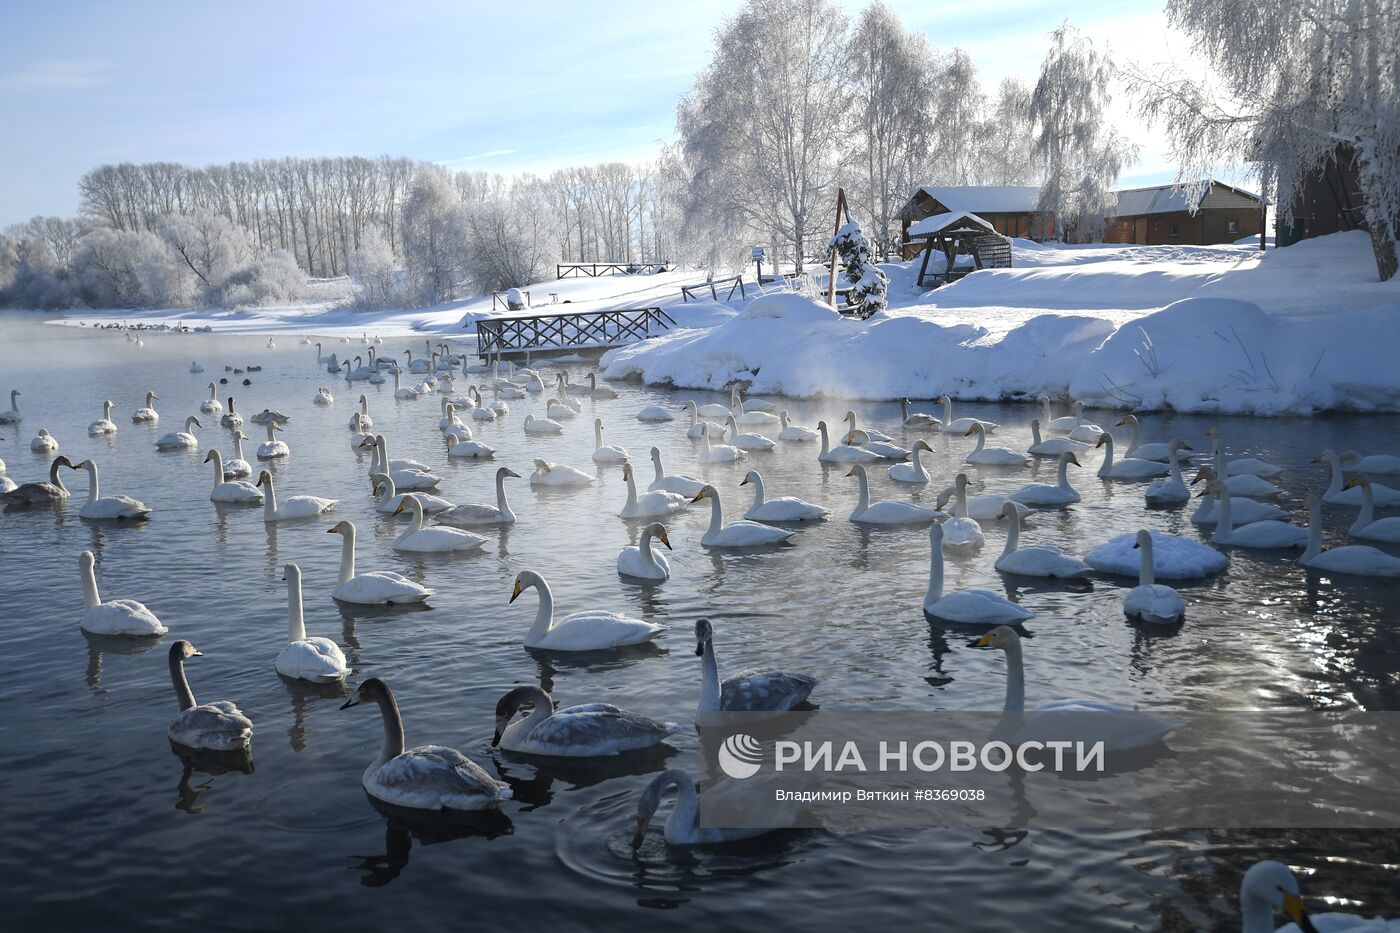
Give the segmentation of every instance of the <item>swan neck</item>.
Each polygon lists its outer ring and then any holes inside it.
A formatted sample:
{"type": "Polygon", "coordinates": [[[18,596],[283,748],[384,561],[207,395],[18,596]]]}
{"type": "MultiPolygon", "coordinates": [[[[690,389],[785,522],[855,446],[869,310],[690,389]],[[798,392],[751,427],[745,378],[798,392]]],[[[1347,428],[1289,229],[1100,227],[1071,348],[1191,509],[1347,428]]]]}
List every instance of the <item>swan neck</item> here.
{"type": "Polygon", "coordinates": [[[704,645],[701,668],[702,672],[702,680],[700,702],[700,709],[705,710],[720,710],[721,694],[716,656],[712,641],[707,640],[704,645]]]}
{"type": "Polygon", "coordinates": [[[820,423],[819,429],[821,440],[821,448],[819,452],[819,456],[824,457],[830,453],[828,432],[824,423],[820,423]]]}
{"type": "Polygon", "coordinates": [[[66,495],[67,490],[63,483],[60,471],[61,464],[60,459],[56,458],[50,464],[49,478],[50,484],[54,486],[66,495]]]}
{"type": "Polygon", "coordinates": [[[1231,496],[1228,490],[1222,486],[1222,492],[1218,495],[1217,516],[1217,523],[1211,540],[1228,537],[1234,528],[1231,511],[1231,496]]]}
{"type": "Polygon", "coordinates": [[[214,488],[218,488],[224,481],[224,477],[223,464],[221,456],[217,450],[211,450],[211,462],[213,466],[214,478],[214,488]]]}
{"type": "Polygon", "coordinates": [[[383,731],[383,738],[379,757],[372,767],[381,767],[386,763],[404,753],[404,733],[401,714],[396,702],[392,696],[384,696],[377,701],[381,712],[383,731]]]}
{"type": "Polygon", "coordinates": [[[652,456],[654,470],[654,483],[661,483],[664,479],[664,473],[659,453],[652,456]]]}
{"type": "Polygon", "coordinates": [[[858,492],[858,499],[855,511],[857,514],[863,512],[869,507],[870,501],[868,477],[864,470],[858,470],[857,475],[859,487],[858,492]]]}
{"type": "Polygon", "coordinates": [[[1140,547],[1140,573],[1139,586],[1155,586],[1155,573],[1153,563],[1153,548],[1150,535],[1140,547]]]}
{"type": "Polygon", "coordinates": [[[1033,421],[1031,426],[1033,438],[1033,446],[1039,446],[1042,442],[1042,438],[1040,428],[1038,421],[1033,421]]]}
{"type": "Polygon", "coordinates": [[[169,667],[178,707],[181,713],[195,706],[196,702],[184,671],[183,659],[173,655],[169,659],[169,667]]]}
{"type": "MultiPolygon", "coordinates": [[[[1339,457],[1334,453],[1329,453],[1326,457],[1330,473],[1329,484],[1323,498],[1335,496],[1343,491],[1343,481],[1342,470],[1339,457]]],[[[1222,471],[1222,482],[1224,475],[1222,471]]]]}
{"type": "Polygon", "coordinates": [[[86,463],[86,468],[89,478],[89,484],[88,505],[96,502],[100,497],[100,487],[98,470],[95,463],[90,460],[86,463]]]}
{"type": "Polygon", "coordinates": [[[717,493],[706,497],[711,501],[711,519],[707,534],[715,534],[719,532],[723,525],[722,505],[717,493]]]}
{"type": "Polygon", "coordinates": [[[534,585],[537,591],[539,599],[536,617],[527,635],[528,640],[537,641],[545,637],[553,627],[553,616],[554,604],[551,590],[548,583],[541,577],[535,581],[534,585]]]}
{"type": "Polygon", "coordinates": [[[85,608],[90,609],[96,608],[101,602],[93,565],[85,561],[84,564],[82,581],[84,594],[85,608]]]}
{"type": "Polygon", "coordinates": [[[505,475],[498,473],[496,480],[496,487],[497,507],[503,519],[508,522],[513,522],[515,517],[509,506],[505,489],[505,475]]]}
{"type": "Polygon", "coordinates": [[[630,510],[635,508],[637,504],[637,492],[635,482],[632,474],[629,470],[626,474],[627,497],[625,505],[625,509],[630,510]]]}
{"type": "Polygon", "coordinates": [[[1057,474],[1057,484],[1060,489],[1069,489],[1068,472],[1069,461],[1067,457],[1062,455],[1058,465],[1057,474]]]}
{"type": "Polygon", "coordinates": [[[1003,558],[1013,553],[1017,550],[1019,542],[1020,522],[1019,512],[1013,509],[1008,517],[1008,529],[1006,541],[1002,554],[1003,558]]]}
{"type": "Polygon", "coordinates": [[[1013,641],[1005,650],[1007,665],[1007,684],[1006,689],[1004,711],[1008,713],[1020,713],[1024,711],[1024,668],[1021,647],[1018,641],[1013,641]]]}
{"type": "Polygon", "coordinates": [[[766,491],[763,479],[761,475],[755,472],[754,479],[750,482],[754,487],[755,494],[753,507],[758,508],[765,504],[766,500],[766,491]]]}
{"type": "Polygon", "coordinates": [[[306,634],[304,619],[301,580],[299,576],[289,576],[288,583],[288,607],[289,627],[288,640],[290,644],[306,640],[306,634]]]}
{"type": "Polygon", "coordinates": [[[342,552],[339,575],[339,583],[343,585],[353,579],[355,575],[355,539],[356,533],[354,527],[350,526],[342,535],[342,552]]]}
{"type": "Polygon", "coordinates": [[[1363,529],[1374,521],[1374,495],[1371,487],[1369,483],[1361,485],[1363,503],[1356,520],[1350,530],[1354,532],[1358,530],[1363,529]]]}
{"type": "Polygon", "coordinates": [[[986,441],[986,435],[985,430],[977,430],[976,433],[977,438],[975,447],[973,453],[977,453],[984,450],[986,441]]]}
{"type": "Polygon", "coordinates": [[[594,423],[595,448],[603,448],[603,435],[601,423],[594,423]]]}
{"type": "Polygon", "coordinates": [[[944,570],[941,546],[931,540],[929,578],[928,589],[925,600],[926,606],[936,602],[943,597],[944,575],[944,570]]]}
{"type": "Polygon", "coordinates": [[[956,483],[955,488],[955,516],[959,518],[966,518],[968,514],[966,491],[966,483],[956,483]]]}

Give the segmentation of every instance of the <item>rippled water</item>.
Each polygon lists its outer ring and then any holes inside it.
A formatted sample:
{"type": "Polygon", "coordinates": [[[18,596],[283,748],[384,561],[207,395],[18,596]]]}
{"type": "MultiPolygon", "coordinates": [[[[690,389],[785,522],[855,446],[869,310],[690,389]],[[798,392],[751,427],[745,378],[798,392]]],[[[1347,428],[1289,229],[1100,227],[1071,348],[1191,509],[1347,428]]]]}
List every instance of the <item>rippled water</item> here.
{"type": "MultiPolygon", "coordinates": [[[[605,701],[689,723],[700,679],[689,633],[701,614],[717,619],[721,670],[768,661],[821,678],[814,700],[825,708],[999,709],[1004,685],[1002,658],[924,620],[928,541],[922,530],[867,531],[847,522],[856,480],[817,464],[813,446],[786,445],[736,466],[701,467],[681,421],[650,427],[633,416],[643,404],[723,397],[618,384],[620,399],[590,402],[561,438],[525,438],[519,423],[544,405],[538,396],[513,402],[505,420],[472,427],[499,451],[496,462],[448,461],[436,429],[437,401],[395,402],[391,387],[335,380],[297,340],[146,333],[140,349],[117,333],[3,321],[5,391],[21,388],[22,425],[0,428],[0,453],[16,481],[41,478],[49,462],[27,446],[40,426],[56,435],[70,459],[97,458],[105,494],[128,493],[157,509],[149,523],[122,528],[79,521],[75,510],[0,513],[0,581],[7,674],[0,685],[0,768],[8,829],[0,870],[19,927],[108,928],[114,915],[151,927],[440,926],[445,918],[507,918],[560,927],[653,921],[643,908],[670,909],[667,922],[684,927],[867,929],[883,922],[962,930],[1232,928],[1239,872],[1266,856],[1312,871],[1304,890],[1361,911],[1400,914],[1400,837],[1393,833],[891,832],[776,836],[716,851],[668,851],[655,832],[637,853],[627,846],[636,797],[652,769],[698,766],[695,736],[676,736],[673,755],[627,766],[541,766],[490,749],[494,701],[514,683],[543,682],[561,704],[605,701]],[[346,423],[362,390],[393,454],[435,464],[452,501],[490,501],[497,464],[525,473],[536,455],[589,469],[595,412],[649,478],[646,449],[659,444],[670,470],[703,474],[721,490],[734,517],[749,497],[737,484],[749,466],[763,470],[771,495],[794,494],[832,507],[834,521],[800,532],[796,546],[758,554],[716,555],[697,547],[709,510],[698,507],[671,521],[673,579],[644,589],[617,577],[613,560],[637,529],[615,516],[625,494],[620,468],[603,469],[591,489],[535,494],[523,479],[508,486],[519,521],[474,555],[413,557],[390,549],[397,523],[372,511],[365,457],[350,451],[346,423]],[[282,565],[293,560],[305,571],[307,629],[340,642],[357,674],[383,676],[399,694],[410,744],[453,743],[511,783],[516,797],[497,820],[449,833],[391,825],[366,801],[358,776],[379,749],[379,722],[371,708],[338,711],[339,691],[292,686],[271,669],[287,629],[282,565]],[[262,364],[248,388],[228,374],[244,417],[269,406],[286,410],[291,458],[274,463],[279,495],[331,495],[360,527],[359,569],[395,569],[435,588],[429,611],[341,607],[329,598],[341,550],[322,520],[265,527],[259,510],[214,508],[204,448],[229,448],[227,431],[205,427],[199,453],[154,453],[154,436],[177,428],[228,365],[262,364]],[[189,638],[206,654],[187,668],[199,700],[232,699],[255,721],[254,774],[184,774],[164,735],[177,711],[164,660],[172,638],[189,638]],[[657,651],[572,661],[532,656],[519,643],[536,610],[533,593],[508,606],[512,576],[529,568],[549,578],[559,613],[605,606],[670,625],[657,651]],[[83,635],[77,554],[94,550],[103,596],[142,599],[172,629],[162,645],[132,645],[83,635]],[[117,402],[115,438],[86,437],[105,397],[117,402]],[[161,395],[159,427],[130,423],[148,388],[161,395]],[[333,408],[310,404],[318,384],[336,393],[333,408]]],[[[1317,579],[1289,557],[1235,551],[1227,574],[1187,589],[1189,620],[1176,635],[1148,637],[1121,618],[1121,580],[1098,578],[1089,592],[1053,586],[1014,593],[1035,614],[1026,653],[1028,700],[1084,694],[1152,708],[1400,707],[1400,614],[1394,583],[1317,579]]],[[[1324,447],[1400,451],[1396,418],[1347,416],[1267,420],[1162,415],[1144,419],[1152,439],[1181,436],[1203,448],[1205,428],[1219,422],[1232,448],[1284,464],[1291,503],[1325,476],[1310,460],[1324,447]]],[[[1083,552],[1110,535],[1144,526],[1195,537],[1185,511],[1144,511],[1140,486],[1096,481],[1091,461],[1074,479],[1085,501],[1068,512],[1041,514],[1022,537],[1083,552]]],[[[991,568],[1002,534],[994,529],[982,554],[950,563],[948,586],[1006,586],[991,568]]],[[[963,404],[960,412],[1004,423],[1001,443],[1024,444],[1033,410],[1027,405],[963,404]]],[[[949,479],[967,442],[933,435],[929,472],[949,479]]],[[[1027,470],[973,471],[990,491],[1053,475],[1050,463],[1027,470]]],[[[894,405],[858,404],[862,423],[906,439],[894,405]]],[[[790,402],[797,421],[841,420],[844,402],[790,402]]],[[[876,498],[906,494],[874,470],[876,498]]],[[[1354,513],[1328,509],[1329,530],[1341,532],[1354,513]]],[[[87,489],[81,474],[68,474],[78,503],[87,489]]],[[[412,339],[387,341],[385,351],[423,346],[412,339]]]]}

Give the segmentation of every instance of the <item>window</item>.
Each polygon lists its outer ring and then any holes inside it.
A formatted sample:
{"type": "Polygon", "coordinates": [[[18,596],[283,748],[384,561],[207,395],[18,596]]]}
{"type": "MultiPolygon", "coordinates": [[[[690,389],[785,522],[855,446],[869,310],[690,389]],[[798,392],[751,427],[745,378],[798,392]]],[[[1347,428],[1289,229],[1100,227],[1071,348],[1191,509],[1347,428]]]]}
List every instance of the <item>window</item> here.
{"type": "Polygon", "coordinates": [[[1227,222],[1227,232],[1233,234],[1238,233],[1238,220],[1232,219],[1227,222]]]}
{"type": "Polygon", "coordinates": [[[1179,224],[1170,224],[1169,227],[1169,238],[1178,238],[1179,234],[1179,224]]]}

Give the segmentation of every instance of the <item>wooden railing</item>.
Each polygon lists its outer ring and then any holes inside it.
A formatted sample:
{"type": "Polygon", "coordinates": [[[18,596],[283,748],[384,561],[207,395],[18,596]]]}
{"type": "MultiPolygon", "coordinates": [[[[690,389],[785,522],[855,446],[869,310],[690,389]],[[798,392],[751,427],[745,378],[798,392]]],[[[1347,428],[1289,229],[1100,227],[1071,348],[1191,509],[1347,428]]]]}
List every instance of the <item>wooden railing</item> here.
{"type": "Polygon", "coordinates": [[[737,289],[743,299],[747,297],[742,275],[737,275],[718,279],[711,279],[706,282],[697,284],[679,286],[685,303],[693,299],[702,298],[707,290],[712,300],[717,301],[727,301],[732,299],[733,294],[737,289]],[[718,298],[718,291],[729,285],[728,293],[724,299],[718,298]]]}
{"type": "Polygon", "coordinates": [[[629,275],[647,272],[653,273],[665,271],[670,265],[670,261],[646,262],[594,262],[590,263],[580,262],[556,263],[556,279],[562,279],[572,277],[597,277],[609,274],[620,274],[629,275]]]}
{"type": "Polygon", "coordinates": [[[676,324],[676,320],[659,307],[649,307],[536,315],[486,318],[476,321],[478,353],[482,358],[502,356],[614,347],[641,340],[665,331],[676,324]]]}

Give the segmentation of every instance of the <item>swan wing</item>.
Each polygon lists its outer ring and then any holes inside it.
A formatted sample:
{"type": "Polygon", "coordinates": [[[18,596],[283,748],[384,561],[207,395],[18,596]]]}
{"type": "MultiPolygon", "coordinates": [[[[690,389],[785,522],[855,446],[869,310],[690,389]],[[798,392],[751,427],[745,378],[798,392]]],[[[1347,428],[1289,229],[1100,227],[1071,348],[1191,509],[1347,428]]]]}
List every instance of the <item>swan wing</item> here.
{"type": "Polygon", "coordinates": [[[511,797],[510,789],[456,749],[444,746],[428,745],[407,750],[366,775],[364,785],[373,796],[392,804],[417,809],[446,810],[474,810],[486,808],[511,797]]]}
{"type": "Polygon", "coordinates": [[[721,685],[720,708],[725,711],[786,711],[805,700],[819,681],[805,674],[783,671],[775,668],[765,667],[744,670],[725,679],[721,685]]]}

